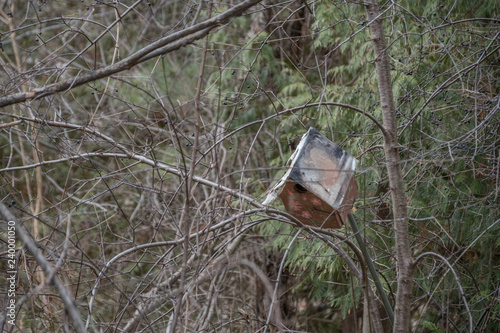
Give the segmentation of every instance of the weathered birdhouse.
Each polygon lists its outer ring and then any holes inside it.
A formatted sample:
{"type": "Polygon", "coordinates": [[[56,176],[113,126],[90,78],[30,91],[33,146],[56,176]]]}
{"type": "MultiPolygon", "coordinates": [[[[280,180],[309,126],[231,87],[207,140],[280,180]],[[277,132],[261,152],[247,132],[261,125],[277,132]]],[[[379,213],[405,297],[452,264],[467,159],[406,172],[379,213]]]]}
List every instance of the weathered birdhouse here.
{"type": "Polygon", "coordinates": [[[292,214],[305,224],[325,228],[339,228],[343,226],[353,206],[354,201],[357,195],[358,187],[353,174],[357,164],[357,160],[337,145],[322,135],[315,129],[311,128],[303,136],[297,148],[290,158],[290,167],[283,177],[271,190],[263,204],[267,205],[279,195],[287,211],[292,214]]]}

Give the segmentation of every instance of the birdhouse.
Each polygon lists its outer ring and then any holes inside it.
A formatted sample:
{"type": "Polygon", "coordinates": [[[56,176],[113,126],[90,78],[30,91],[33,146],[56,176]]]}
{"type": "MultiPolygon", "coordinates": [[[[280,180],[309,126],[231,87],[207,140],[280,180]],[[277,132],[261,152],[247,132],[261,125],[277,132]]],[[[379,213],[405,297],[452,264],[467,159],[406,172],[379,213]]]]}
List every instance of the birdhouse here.
{"type": "Polygon", "coordinates": [[[270,191],[263,204],[266,205],[279,196],[288,212],[305,224],[323,228],[340,228],[344,225],[351,210],[357,195],[358,187],[354,176],[357,160],[341,148],[311,127],[303,136],[295,151],[289,159],[290,167],[282,178],[270,191]]]}

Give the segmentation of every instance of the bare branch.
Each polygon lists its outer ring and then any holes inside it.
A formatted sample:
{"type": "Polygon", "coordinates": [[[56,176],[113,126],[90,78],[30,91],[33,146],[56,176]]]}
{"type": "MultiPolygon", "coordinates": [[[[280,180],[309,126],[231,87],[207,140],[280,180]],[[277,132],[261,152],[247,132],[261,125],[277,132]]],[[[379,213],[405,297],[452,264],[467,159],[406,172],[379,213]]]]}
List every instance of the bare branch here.
{"type": "Polygon", "coordinates": [[[52,277],[51,282],[59,294],[65,306],[67,312],[71,318],[77,332],[82,333],[86,332],[84,324],[76,307],[74,299],[59,278],[56,272],[42,253],[35,242],[17,219],[4,204],[0,201],[0,215],[4,217],[5,220],[10,221],[15,221],[16,234],[27,249],[33,256],[36,261],[43,270],[47,277],[52,277]]]}
{"type": "MultiPolygon", "coordinates": [[[[458,276],[450,263],[446,258],[439,254],[434,252],[424,252],[415,258],[415,265],[426,256],[433,256],[438,258],[448,267],[448,271],[451,271],[453,275],[459,289],[460,296],[464,303],[469,320],[469,332],[473,332],[473,321],[471,312],[469,308],[465,293],[458,276]]],[[[447,274],[445,273],[443,277],[447,274]]]]}
{"type": "Polygon", "coordinates": [[[246,10],[262,0],[246,0],[215,17],[180,31],[159,39],[133,54],[114,64],[67,80],[49,85],[29,91],[0,97],[0,107],[4,107],[10,105],[24,102],[72,89],[89,82],[108,77],[112,75],[132,68],[137,65],[150,59],[176,50],[204,37],[213,29],[228,22],[232,18],[241,14],[246,10]]]}

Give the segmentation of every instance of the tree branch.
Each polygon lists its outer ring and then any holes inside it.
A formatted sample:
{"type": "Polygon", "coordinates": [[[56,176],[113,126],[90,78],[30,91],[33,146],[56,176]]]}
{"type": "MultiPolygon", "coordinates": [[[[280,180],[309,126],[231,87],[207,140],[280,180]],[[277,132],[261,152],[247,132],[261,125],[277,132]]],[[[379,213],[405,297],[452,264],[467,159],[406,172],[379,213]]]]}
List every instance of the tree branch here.
{"type": "Polygon", "coordinates": [[[369,24],[374,53],[379,95],[382,111],[383,125],[389,135],[384,135],[384,150],[387,166],[394,218],[395,245],[397,276],[397,287],[393,333],[405,333],[410,331],[411,311],[411,303],[413,276],[408,227],[408,216],[404,182],[400,163],[396,113],[391,76],[384,31],[378,0],[368,0],[365,8],[368,20],[373,21],[369,24]]]}
{"type": "Polygon", "coordinates": [[[77,332],[82,333],[86,332],[85,326],[76,307],[74,299],[58,277],[57,273],[39,249],[36,243],[29,234],[5,205],[0,201],[0,215],[4,217],[8,221],[15,221],[15,226],[16,234],[27,249],[33,256],[36,262],[38,263],[45,273],[47,277],[52,277],[51,282],[59,294],[65,306],[66,311],[72,320],[75,328],[77,332]]]}
{"type": "Polygon", "coordinates": [[[112,65],[60,82],[38,88],[31,91],[12,94],[0,98],[0,107],[4,107],[10,105],[24,102],[28,100],[32,100],[51,95],[77,87],[89,82],[95,81],[123,71],[128,70],[135,66],[152,58],[178,49],[204,37],[213,29],[228,22],[231,18],[242,14],[242,13],[262,0],[246,0],[223,13],[213,18],[177,32],[161,38],[122,60],[112,65]]]}
{"type": "MultiPolygon", "coordinates": [[[[180,177],[184,177],[186,175],[181,170],[174,168],[162,163],[131,151],[123,145],[117,142],[110,137],[98,131],[92,129],[86,126],[77,125],[39,119],[35,119],[26,117],[17,117],[17,118],[44,125],[73,129],[78,130],[91,135],[102,139],[106,141],[123,152],[126,156],[119,154],[102,153],[100,156],[116,156],[122,158],[129,158],[162,170],[180,177]]],[[[263,207],[260,203],[250,197],[245,195],[239,191],[232,189],[198,176],[193,175],[193,180],[204,185],[216,188],[249,203],[255,207],[263,207]]],[[[33,168],[43,163],[46,164],[50,164],[64,161],[64,159],[60,159],[60,160],[48,162],[43,162],[21,167],[15,167],[16,170],[21,170],[27,167],[33,168]]],[[[6,168],[0,170],[2,172],[11,170],[14,168],[6,168]]],[[[66,159],[76,159],[76,157],[70,157],[66,159]]],[[[81,154],[82,158],[87,155],[81,154]]],[[[89,156],[94,156],[91,152],[89,156]]]]}
{"type": "MultiPolygon", "coordinates": [[[[449,271],[451,271],[453,275],[459,289],[460,295],[464,303],[465,308],[469,318],[469,332],[473,332],[473,321],[471,312],[468,305],[464,290],[463,289],[458,276],[450,263],[446,258],[439,254],[434,252],[424,252],[419,255],[415,260],[414,264],[418,263],[421,259],[427,256],[434,256],[438,258],[447,266],[449,271]]],[[[443,278],[446,274],[446,272],[443,276],[443,278]]]]}

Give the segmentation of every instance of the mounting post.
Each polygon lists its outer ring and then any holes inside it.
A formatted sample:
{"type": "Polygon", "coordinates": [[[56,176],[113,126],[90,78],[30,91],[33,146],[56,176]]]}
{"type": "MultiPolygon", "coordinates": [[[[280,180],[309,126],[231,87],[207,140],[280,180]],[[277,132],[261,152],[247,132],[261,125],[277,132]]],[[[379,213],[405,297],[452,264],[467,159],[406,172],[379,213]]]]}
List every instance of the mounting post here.
{"type": "Polygon", "coordinates": [[[376,288],[382,300],[383,304],[392,326],[394,322],[394,315],[393,310],[390,304],[384,289],[381,283],[376,270],[374,266],[371,258],[366,248],[363,238],[360,233],[359,229],[352,213],[348,213],[348,219],[353,230],[356,239],[360,247],[364,257],[367,265],[373,278],[376,288]]]}

